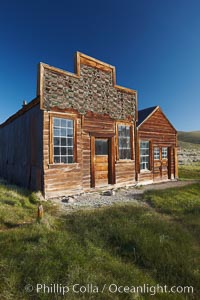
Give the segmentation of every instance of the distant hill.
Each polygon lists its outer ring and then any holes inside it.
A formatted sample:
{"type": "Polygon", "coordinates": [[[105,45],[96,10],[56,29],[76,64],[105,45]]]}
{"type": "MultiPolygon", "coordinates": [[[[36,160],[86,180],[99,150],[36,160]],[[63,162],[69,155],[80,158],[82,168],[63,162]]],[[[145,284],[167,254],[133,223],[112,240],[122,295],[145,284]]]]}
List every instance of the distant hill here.
{"type": "Polygon", "coordinates": [[[178,153],[178,160],[180,165],[183,164],[195,164],[200,163],[200,131],[185,132],[181,131],[179,132],[178,133],[178,144],[179,148],[178,153]]]}
{"type": "Polygon", "coordinates": [[[186,142],[196,144],[200,144],[200,131],[193,131],[189,132],[179,131],[178,134],[178,141],[186,142]]]}

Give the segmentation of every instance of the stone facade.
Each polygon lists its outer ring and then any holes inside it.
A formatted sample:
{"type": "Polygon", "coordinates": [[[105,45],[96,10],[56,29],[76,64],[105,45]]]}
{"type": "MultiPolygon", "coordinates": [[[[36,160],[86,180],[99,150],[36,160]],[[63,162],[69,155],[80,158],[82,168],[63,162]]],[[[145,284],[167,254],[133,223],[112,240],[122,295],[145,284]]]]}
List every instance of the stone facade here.
{"type": "Polygon", "coordinates": [[[82,64],[80,66],[80,78],[79,78],[68,73],[65,74],[54,71],[47,68],[44,69],[44,88],[43,92],[44,98],[44,109],[50,110],[54,107],[57,107],[61,109],[65,109],[72,108],[76,110],[81,114],[85,114],[89,111],[99,114],[109,115],[112,119],[121,120],[131,117],[133,121],[135,120],[136,110],[136,95],[122,90],[114,86],[112,72],[104,71],[97,68],[82,64]]]}

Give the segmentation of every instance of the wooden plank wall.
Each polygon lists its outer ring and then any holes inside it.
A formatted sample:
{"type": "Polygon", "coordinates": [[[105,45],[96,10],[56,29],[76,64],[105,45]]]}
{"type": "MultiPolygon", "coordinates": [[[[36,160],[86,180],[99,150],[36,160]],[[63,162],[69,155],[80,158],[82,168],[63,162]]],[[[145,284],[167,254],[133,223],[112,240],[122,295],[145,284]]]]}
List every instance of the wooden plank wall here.
{"type": "Polygon", "coordinates": [[[40,109],[38,104],[27,111],[23,114],[14,119],[9,123],[0,129],[0,176],[8,180],[9,181],[30,189],[35,190],[42,190],[42,113],[40,109]]]}
{"type": "Polygon", "coordinates": [[[67,116],[72,117],[72,115],[76,118],[77,126],[76,125],[77,131],[77,162],[72,164],[63,165],[55,164],[50,164],[50,154],[51,150],[50,139],[51,130],[50,125],[51,127],[50,120],[50,113],[44,111],[44,120],[43,139],[44,149],[43,155],[44,177],[44,193],[46,198],[50,198],[62,196],[69,194],[75,194],[79,193],[83,191],[82,186],[82,145],[81,118],[76,114],[65,113],[65,114],[60,114],[60,117],[63,117],[63,115],[67,118],[67,116]]]}
{"type": "MultiPolygon", "coordinates": [[[[49,157],[50,159],[50,136],[51,132],[50,127],[50,116],[51,113],[44,111],[43,140],[44,147],[43,148],[44,181],[44,185],[45,197],[48,198],[57,197],[66,195],[75,194],[85,191],[91,190],[91,135],[96,136],[101,135],[110,136],[115,134],[115,128],[116,124],[114,120],[100,116],[89,115],[87,116],[81,116],[77,113],[76,117],[77,119],[77,162],[72,164],[62,165],[50,164],[49,157]]],[[[116,151],[114,151],[114,158],[116,169],[116,184],[113,186],[123,186],[126,184],[133,184],[135,181],[135,161],[116,161],[116,151]]],[[[67,115],[72,116],[70,113],[65,112],[61,117],[63,116],[67,117],[67,115]]]]}
{"type": "Polygon", "coordinates": [[[116,162],[115,166],[116,172],[116,186],[120,186],[131,185],[135,183],[135,161],[131,160],[133,161],[120,161],[116,162]]]}
{"type": "Polygon", "coordinates": [[[104,117],[100,115],[95,115],[89,114],[82,118],[82,127],[83,149],[82,147],[83,155],[83,187],[85,191],[91,187],[91,158],[92,160],[91,153],[91,134],[95,134],[96,136],[104,134],[106,135],[109,134],[114,134],[115,132],[115,122],[111,119],[107,117],[104,118],[104,117]]]}
{"type": "MultiPolygon", "coordinates": [[[[160,109],[159,109],[148,118],[138,129],[137,136],[138,134],[137,141],[137,173],[138,171],[137,177],[138,181],[160,180],[159,179],[158,171],[157,173],[156,170],[154,175],[153,172],[153,147],[156,146],[160,147],[162,146],[167,147],[171,147],[170,177],[173,178],[175,177],[175,159],[174,150],[177,146],[176,135],[177,135],[176,131],[169,122],[165,116],[160,109]],[[139,140],[149,140],[151,144],[151,155],[150,159],[151,163],[151,171],[139,172],[140,167],[139,162],[139,140]]],[[[162,180],[168,179],[168,173],[167,169],[163,168],[164,171],[162,180]]],[[[155,167],[158,167],[155,162],[155,167]]]]}
{"type": "MultiPolygon", "coordinates": [[[[135,158],[135,131],[133,126],[133,131],[131,128],[131,132],[132,138],[131,136],[132,153],[131,158],[132,156],[132,160],[117,160],[115,165],[116,173],[116,186],[133,185],[136,181],[136,177],[135,158]]],[[[128,125],[131,125],[136,126],[131,123],[128,125]]],[[[119,146],[116,143],[116,147],[117,147],[119,146]]],[[[118,140],[117,138],[116,136],[116,140],[118,140]]],[[[116,149],[117,152],[117,148],[116,149]]]]}

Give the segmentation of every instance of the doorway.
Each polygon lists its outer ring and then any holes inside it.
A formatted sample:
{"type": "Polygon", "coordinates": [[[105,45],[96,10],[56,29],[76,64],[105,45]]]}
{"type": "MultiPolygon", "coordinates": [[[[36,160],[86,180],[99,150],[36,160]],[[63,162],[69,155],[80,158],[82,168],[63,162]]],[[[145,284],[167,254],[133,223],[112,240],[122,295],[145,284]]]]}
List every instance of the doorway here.
{"type": "Polygon", "coordinates": [[[109,178],[108,174],[109,170],[108,165],[108,146],[109,148],[108,142],[108,138],[95,138],[95,185],[98,186],[103,186],[108,184],[108,178],[109,178]]]}
{"type": "Polygon", "coordinates": [[[91,136],[91,187],[99,187],[106,186],[109,184],[114,184],[115,182],[115,170],[114,141],[114,137],[113,135],[108,137],[104,135],[99,137],[99,135],[97,136],[91,136]]]}

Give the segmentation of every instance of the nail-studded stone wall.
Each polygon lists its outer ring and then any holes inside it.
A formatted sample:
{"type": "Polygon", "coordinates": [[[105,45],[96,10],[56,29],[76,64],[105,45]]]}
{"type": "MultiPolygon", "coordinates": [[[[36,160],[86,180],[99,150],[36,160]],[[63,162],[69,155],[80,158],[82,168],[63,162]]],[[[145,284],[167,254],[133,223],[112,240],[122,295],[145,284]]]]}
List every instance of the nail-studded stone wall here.
{"type": "Polygon", "coordinates": [[[87,111],[91,111],[95,113],[109,115],[111,118],[121,120],[131,116],[133,120],[135,120],[136,108],[136,96],[133,92],[132,94],[114,87],[113,81],[112,72],[105,71],[87,65],[81,64],[80,69],[80,79],[67,73],[66,74],[57,72],[47,68],[44,68],[44,89],[43,93],[44,97],[44,108],[50,111],[52,107],[57,107],[61,109],[71,108],[76,109],[79,113],[84,115],[87,111]]]}

